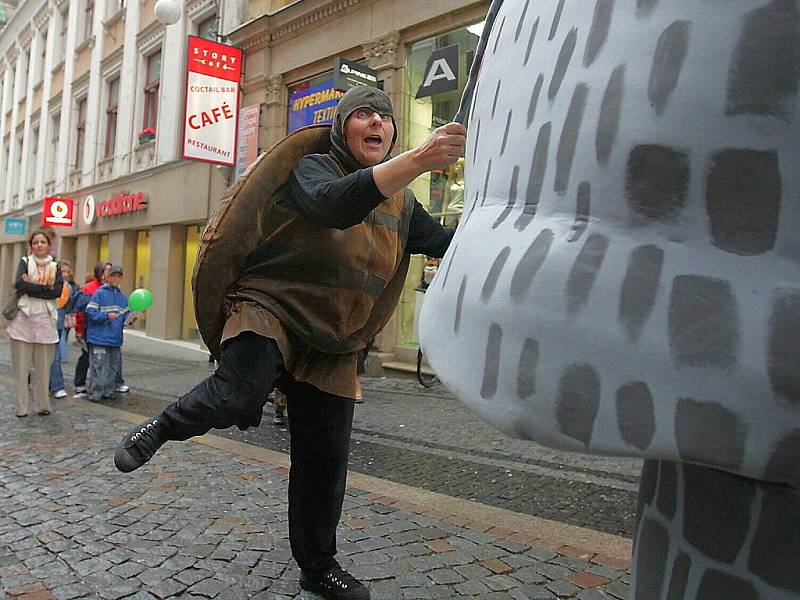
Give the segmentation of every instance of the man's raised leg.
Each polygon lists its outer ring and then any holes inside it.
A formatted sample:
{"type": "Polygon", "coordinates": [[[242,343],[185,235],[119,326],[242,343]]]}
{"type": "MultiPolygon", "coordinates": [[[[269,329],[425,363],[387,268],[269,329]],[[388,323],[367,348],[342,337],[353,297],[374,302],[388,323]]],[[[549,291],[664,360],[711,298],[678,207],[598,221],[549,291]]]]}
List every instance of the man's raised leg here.
{"type": "Polygon", "coordinates": [[[222,429],[235,425],[242,429],[259,425],[267,397],[283,367],[282,357],[275,341],[248,331],[225,343],[219,365],[215,373],[195,386],[191,391],[128,433],[119,445],[115,454],[115,464],[120,471],[130,472],[145,464],[167,440],[185,440],[191,437],[204,434],[213,428],[222,429]]]}

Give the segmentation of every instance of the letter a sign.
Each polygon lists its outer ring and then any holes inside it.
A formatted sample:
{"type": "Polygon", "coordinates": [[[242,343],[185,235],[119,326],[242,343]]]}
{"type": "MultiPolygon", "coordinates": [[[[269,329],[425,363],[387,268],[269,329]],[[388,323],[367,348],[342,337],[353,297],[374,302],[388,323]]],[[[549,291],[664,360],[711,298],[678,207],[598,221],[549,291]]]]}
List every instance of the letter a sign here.
{"type": "Polygon", "coordinates": [[[459,44],[454,44],[437,50],[432,53],[428,59],[424,74],[423,81],[416,95],[417,99],[441,93],[458,89],[459,85],[458,74],[459,44]]]}

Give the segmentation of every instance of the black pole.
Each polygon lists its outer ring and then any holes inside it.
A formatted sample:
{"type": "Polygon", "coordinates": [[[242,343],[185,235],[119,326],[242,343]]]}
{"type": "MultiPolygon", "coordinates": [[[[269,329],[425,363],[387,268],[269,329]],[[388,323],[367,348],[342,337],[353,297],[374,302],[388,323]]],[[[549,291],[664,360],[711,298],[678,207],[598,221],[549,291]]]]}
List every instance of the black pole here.
{"type": "Polygon", "coordinates": [[[464,124],[466,120],[471,106],[476,85],[486,47],[497,15],[503,3],[503,0],[493,0],[490,6],[478,44],[470,70],[469,77],[460,101],[459,107],[453,121],[464,124]]]}

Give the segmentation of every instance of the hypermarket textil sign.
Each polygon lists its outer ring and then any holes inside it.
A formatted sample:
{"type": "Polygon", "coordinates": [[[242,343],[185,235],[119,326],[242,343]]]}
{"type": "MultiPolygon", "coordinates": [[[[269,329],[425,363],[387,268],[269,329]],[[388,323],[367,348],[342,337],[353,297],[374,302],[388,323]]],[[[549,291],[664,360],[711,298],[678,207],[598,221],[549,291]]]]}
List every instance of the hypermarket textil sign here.
{"type": "Polygon", "coordinates": [[[234,166],[235,162],[238,115],[239,91],[243,54],[241,49],[189,35],[187,67],[187,81],[183,147],[183,158],[234,166]]]}

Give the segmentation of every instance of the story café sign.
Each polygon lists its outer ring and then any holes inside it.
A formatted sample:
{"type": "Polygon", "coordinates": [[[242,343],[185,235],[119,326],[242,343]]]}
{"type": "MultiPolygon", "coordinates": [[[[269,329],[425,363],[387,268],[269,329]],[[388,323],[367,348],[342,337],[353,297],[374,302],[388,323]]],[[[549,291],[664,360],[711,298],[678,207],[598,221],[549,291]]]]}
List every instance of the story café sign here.
{"type": "Polygon", "coordinates": [[[186,96],[182,158],[232,166],[236,165],[236,137],[238,126],[239,102],[239,84],[241,76],[243,50],[195,36],[189,36],[187,65],[186,96]]]}
{"type": "Polygon", "coordinates": [[[107,217],[121,215],[146,210],[148,203],[145,194],[142,192],[130,193],[125,192],[113,195],[107,199],[98,202],[91,194],[84,199],[82,214],[83,220],[86,225],[90,225],[94,223],[97,217],[107,217]]]}

